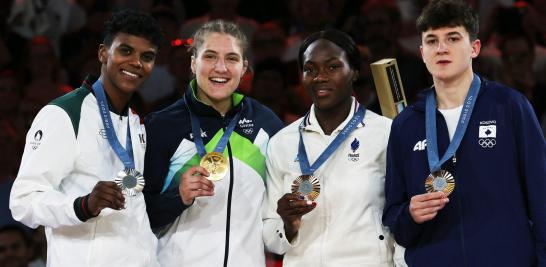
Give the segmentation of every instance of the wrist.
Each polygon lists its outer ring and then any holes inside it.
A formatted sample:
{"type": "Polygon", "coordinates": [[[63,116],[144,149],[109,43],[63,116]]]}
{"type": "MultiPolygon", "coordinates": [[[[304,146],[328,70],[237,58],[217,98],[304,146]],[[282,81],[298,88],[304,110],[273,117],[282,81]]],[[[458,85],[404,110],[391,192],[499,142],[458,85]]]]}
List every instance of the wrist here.
{"type": "Polygon", "coordinates": [[[97,215],[93,215],[89,209],[89,195],[79,197],[74,200],[73,207],[76,215],[80,221],[85,222],[89,219],[97,216],[98,214],[97,215]]]}

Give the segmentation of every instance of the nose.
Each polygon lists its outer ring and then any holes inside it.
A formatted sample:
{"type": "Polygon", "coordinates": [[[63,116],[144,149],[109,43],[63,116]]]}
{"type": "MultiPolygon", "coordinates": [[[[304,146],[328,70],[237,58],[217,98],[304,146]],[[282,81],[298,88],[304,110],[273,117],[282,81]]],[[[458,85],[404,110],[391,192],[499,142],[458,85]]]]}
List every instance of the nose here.
{"type": "Polygon", "coordinates": [[[448,50],[448,46],[445,41],[439,41],[438,43],[437,52],[440,53],[446,53],[448,50]]]}
{"type": "Polygon", "coordinates": [[[224,73],[222,72],[227,72],[227,67],[225,62],[224,59],[220,58],[215,62],[214,69],[214,71],[224,73]]]}
{"type": "Polygon", "coordinates": [[[140,59],[141,58],[135,57],[131,62],[131,66],[132,64],[135,68],[139,69],[143,68],[143,65],[140,59]]]}
{"type": "Polygon", "coordinates": [[[313,76],[313,81],[318,82],[324,82],[328,80],[328,76],[325,70],[321,70],[323,71],[318,71],[318,72],[314,78],[313,76]]]}

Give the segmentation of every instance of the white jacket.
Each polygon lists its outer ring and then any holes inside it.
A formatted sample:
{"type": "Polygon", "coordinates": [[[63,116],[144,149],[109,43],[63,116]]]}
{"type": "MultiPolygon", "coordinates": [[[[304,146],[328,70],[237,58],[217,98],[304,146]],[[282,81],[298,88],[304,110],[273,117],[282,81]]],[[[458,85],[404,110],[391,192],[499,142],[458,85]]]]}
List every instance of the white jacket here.
{"type": "Polygon", "coordinates": [[[353,98],[352,111],[343,123],[329,136],[324,134],[316,118],[313,105],[308,116],[302,118],[283,129],[271,139],[267,155],[267,197],[264,203],[264,240],[267,248],[272,252],[284,255],[283,267],[302,266],[394,266],[393,257],[395,243],[387,228],[382,225],[381,219],[384,203],[384,182],[386,167],[386,150],[391,120],[367,110],[364,119],[350,135],[315,173],[320,182],[320,195],[316,200],[317,206],[309,213],[303,216],[301,226],[298,233],[290,244],[285,236],[283,221],[277,213],[277,201],[286,193],[291,192],[291,184],[301,173],[299,164],[296,160],[299,140],[299,128],[303,121],[303,138],[310,165],[312,164],[350,120],[359,106],[353,98]]]}
{"type": "MultiPolygon", "coordinates": [[[[96,217],[83,222],[76,216],[73,205],[75,199],[90,193],[98,181],[112,181],[116,175],[124,166],[107,141],[95,98],[88,88],[81,87],[44,107],[36,117],[27,135],[25,148],[20,169],[10,194],[10,208],[15,219],[33,228],[44,224],[47,240],[47,266],[158,266],[156,259],[157,240],[150,228],[143,195],[139,194],[132,198],[126,195],[126,209],[119,211],[105,209],[96,217]]],[[[138,116],[129,111],[129,116],[120,116],[111,112],[113,126],[121,144],[124,148],[128,121],[130,121],[132,144],[136,169],[142,172],[145,147],[145,130],[138,116]]]]}

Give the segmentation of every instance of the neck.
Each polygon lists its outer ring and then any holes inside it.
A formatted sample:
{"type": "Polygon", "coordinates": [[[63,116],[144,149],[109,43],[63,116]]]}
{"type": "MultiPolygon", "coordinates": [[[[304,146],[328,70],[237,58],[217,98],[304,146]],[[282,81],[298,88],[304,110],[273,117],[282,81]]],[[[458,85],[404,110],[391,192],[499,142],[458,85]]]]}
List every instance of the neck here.
{"type": "Polygon", "coordinates": [[[471,69],[464,73],[460,78],[447,81],[434,78],[434,83],[436,95],[437,104],[439,109],[449,109],[457,107],[463,105],[467,94],[471,85],[473,78],[473,73],[471,69]]]}
{"type": "Polygon", "coordinates": [[[115,91],[114,86],[108,79],[108,78],[102,75],[98,78],[102,83],[105,93],[109,99],[114,109],[115,113],[120,114],[122,114],[124,109],[127,105],[132,95],[133,94],[125,94],[120,91],[122,90],[116,90],[115,91]]]}
{"type": "Polygon", "coordinates": [[[232,98],[231,94],[228,98],[217,101],[214,101],[205,95],[202,91],[198,89],[197,92],[197,98],[204,103],[211,106],[218,112],[223,116],[232,108],[232,98]]]}
{"type": "Polygon", "coordinates": [[[327,110],[321,110],[314,106],[315,115],[319,124],[323,131],[326,135],[330,135],[347,117],[351,111],[352,99],[350,98],[339,106],[335,108],[327,110]]]}

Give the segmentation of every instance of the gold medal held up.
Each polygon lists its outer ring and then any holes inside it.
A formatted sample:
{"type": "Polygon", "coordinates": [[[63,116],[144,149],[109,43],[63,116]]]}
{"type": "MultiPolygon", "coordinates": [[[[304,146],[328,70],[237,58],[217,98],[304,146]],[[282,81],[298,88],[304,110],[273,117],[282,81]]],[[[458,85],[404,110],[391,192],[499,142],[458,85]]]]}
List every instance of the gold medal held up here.
{"type": "Polygon", "coordinates": [[[291,189],[292,193],[302,196],[307,200],[313,201],[319,196],[320,192],[320,185],[319,180],[315,177],[311,175],[301,175],[294,180],[292,184],[291,189]]]}
{"type": "Polygon", "coordinates": [[[200,162],[200,166],[206,169],[210,174],[206,179],[213,181],[217,181],[221,180],[225,176],[229,169],[229,161],[222,153],[216,152],[211,152],[206,154],[201,158],[200,162]]]}
{"type": "Polygon", "coordinates": [[[430,174],[425,181],[425,186],[426,192],[431,193],[433,192],[442,191],[448,196],[452,193],[455,187],[455,182],[454,178],[452,174],[445,170],[440,170],[430,174]]]}

